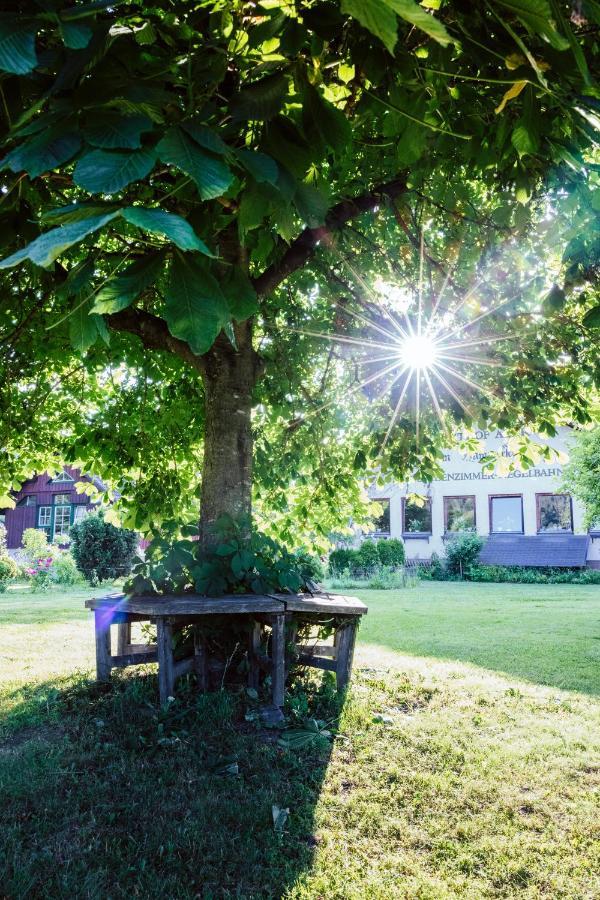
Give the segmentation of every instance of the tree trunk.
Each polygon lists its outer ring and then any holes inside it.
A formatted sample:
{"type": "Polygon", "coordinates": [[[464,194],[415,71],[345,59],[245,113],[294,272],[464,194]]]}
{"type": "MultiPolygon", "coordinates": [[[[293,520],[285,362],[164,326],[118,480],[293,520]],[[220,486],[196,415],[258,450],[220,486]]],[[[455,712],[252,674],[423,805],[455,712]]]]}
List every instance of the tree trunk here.
{"type": "Polygon", "coordinates": [[[244,522],[249,531],[251,516],[252,467],[253,448],[251,414],[253,389],[260,371],[260,360],[252,346],[252,324],[250,320],[235,327],[237,350],[222,333],[205,358],[206,364],[203,376],[205,399],[205,425],[200,518],[200,543],[205,548],[215,543],[214,524],[219,517],[225,514],[244,522]]]}

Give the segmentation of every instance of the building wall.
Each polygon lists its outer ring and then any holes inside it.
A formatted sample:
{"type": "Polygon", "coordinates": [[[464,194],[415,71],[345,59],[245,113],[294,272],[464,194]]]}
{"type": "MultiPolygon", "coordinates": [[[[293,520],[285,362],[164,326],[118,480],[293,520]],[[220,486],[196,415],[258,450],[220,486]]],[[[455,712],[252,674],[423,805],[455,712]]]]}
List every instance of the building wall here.
{"type": "MultiPolygon", "coordinates": [[[[38,527],[40,507],[53,507],[55,496],[59,494],[69,494],[69,501],[71,508],[71,523],[75,518],[75,509],[91,510],[95,506],[86,494],[79,494],[75,489],[75,484],[82,481],[91,482],[89,477],[81,474],[79,470],[69,467],[65,467],[65,472],[74,480],[70,482],[53,482],[52,478],[48,473],[44,473],[24,483],[20,490],[13,495],[17,504],[29,497],[35,498],[35,505],[27,506],[17,506],[11,509],[0,510],[7,532],[7,549],[18,549],[22,544],[22,537],[24,529],[38,527]]],[[[48,538],[52,540],[52,534],[48,538]]]]}
{"type": "MultiPolygon", "coordinates": [[[[444,554],[444,497],[475,496],[476,531],[483,536],[490,534],[490,496],[508,494],[522,495],[524,535],[538,534],[536,495],[546,493],[561,493],[562,463],[556,457],[549,461],[543,460],[525,472],[519,469],[509,472],[505,470],[513,456],[510,439],[500,432],[476,432],[481,447],[471,454],[455,449],[445,451],[442,467],[445,476],[429,485],[416,482],[393,483],[371,487],[370,494],[373,499],[390,498],[390,536],[403,539],[408,559],[428,560],[434,551],[440,556],[444,554]],[[432,536],[415,538],[403,532],[403,499],[412,493],[431,498],[432,520],[432,536]],[[501,452],[501,461],[493,473],[483,472],[479,459],[491,450],[501,452]]],[[[570,429],[562,429],[556,438],[533,438],[542,446],[546,444],[563,454],[568,455],[570,429]]],[[[572,499],[573,533],[585,533],[583,522],[583,508],[572,499]]],[[[600,539],[590,540],[587,563],[600,568],[600,539]]]]}

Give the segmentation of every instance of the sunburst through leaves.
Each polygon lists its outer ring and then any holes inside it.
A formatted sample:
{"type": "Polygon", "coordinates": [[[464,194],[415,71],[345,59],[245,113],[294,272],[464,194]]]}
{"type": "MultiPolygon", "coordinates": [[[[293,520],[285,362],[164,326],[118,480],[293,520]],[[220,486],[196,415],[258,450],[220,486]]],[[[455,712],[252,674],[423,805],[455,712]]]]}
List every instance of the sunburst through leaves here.
{"type": "MultiPolygon", "coordinates": [[[[511,290],[492,290],[481,277],[470,287],[461,291],[448,271],[437,289],[423,286],[424,250],[421,239],[419,274],[416,290],[411,291],[396,284],[379,280],[371,287],[347,258],[342,260],[364,297],[357,310],[346,303],[338,305],[347,321],[353,320],[359,328],[351,333],[330,333],[309,328],[293,331],[345,346],[348,360],[360,367],[361,377],[346,391],[346,395],[363,391],[372,385],[377,399],[389,394],[391,412],[380,447],[381,454],[392,436],[401,414],[412,407],[418,446],[423,412],[426,407],[432,410],[444,431],[449,431],[449,421],[445,415],[451,402],[470,418],[474,418],[471,403],[475,395],[489,394],[493,389],[488,379],[481,384],[479,371],[507,367],[505,349],[517,334],[509,326],[516,307],[520,306],[524,290],[540,275],[537,271],[525,278],[520,273],[508,280],[511,290]]],[[[337,401],[333,400],[311,411],[312,416],[337,401]]]]}

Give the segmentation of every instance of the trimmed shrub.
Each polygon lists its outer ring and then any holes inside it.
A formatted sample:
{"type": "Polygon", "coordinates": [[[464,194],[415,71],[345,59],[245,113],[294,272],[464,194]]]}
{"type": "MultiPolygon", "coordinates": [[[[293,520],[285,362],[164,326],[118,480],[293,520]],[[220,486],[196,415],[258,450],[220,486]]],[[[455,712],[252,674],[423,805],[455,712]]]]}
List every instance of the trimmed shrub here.
{"type": "Polygon", "coordinates": [[[378,550],[378,544],[372,540],[365,540],[356,553],[356,562],[359,568],[368,571],[373,569],[380,564],[380,558],[378,550]]]}
{"type": "Polygon", "coordinates": [[[476,564],[483,545],[483,540],[479,535],[472,533],[463,533],[451,539],[448,543],[446,549],[446,569],[449,575],[455,575],[463,578],[468,575],[471,568],[476,564]]]}
{"type": "Polygon", "coordinates": [[[78,570],[91,585],[95,585],[103,581],[129,574],[138,544],[138,535],[133,531],[116,527],[105,521],[101,512],[89,516],[71,528],[71,551],[78,570]]]}
{"type": "Polygon", "coordinates": [[[543,567],[516,567],[494,566],[472,566],[469,575],[470,580],[479,582],[502,583],[549,584],[577,584],[581,585],[592,584],[600,584],[600,570],[588,569],[562,569],[543,567]]]}
{"type": "Polygon", "coordinates": [[[399,567],[403,565],[405,561],[405,549],[403,544],[399,539],[380,540],[376,543],[379,560],[382,566],[395,567],[399,567]]]}
{"type": "Polygon", "coordinates": [[[329,571],[332,575],[339,575],[345,571],[351,569],[356,563],[356,551],[350,548],[335,548],[329,555],[329,559],[328,563],[329,571]]]}

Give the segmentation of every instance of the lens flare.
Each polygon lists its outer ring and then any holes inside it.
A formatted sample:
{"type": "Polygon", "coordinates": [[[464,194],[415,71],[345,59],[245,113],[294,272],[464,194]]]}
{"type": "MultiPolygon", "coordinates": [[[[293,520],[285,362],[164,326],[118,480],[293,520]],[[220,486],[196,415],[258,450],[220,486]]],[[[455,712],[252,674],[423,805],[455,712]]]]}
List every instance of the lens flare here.
{"type": "Polygon", "coordinates": [[[427,370],[432,368],[437,361],[439,356],[435,341],[428,334],[415,334],[413,335],[407,335],[401,343],[399,350],[399,357],[402,365],[411,370],[427,370]]]}

